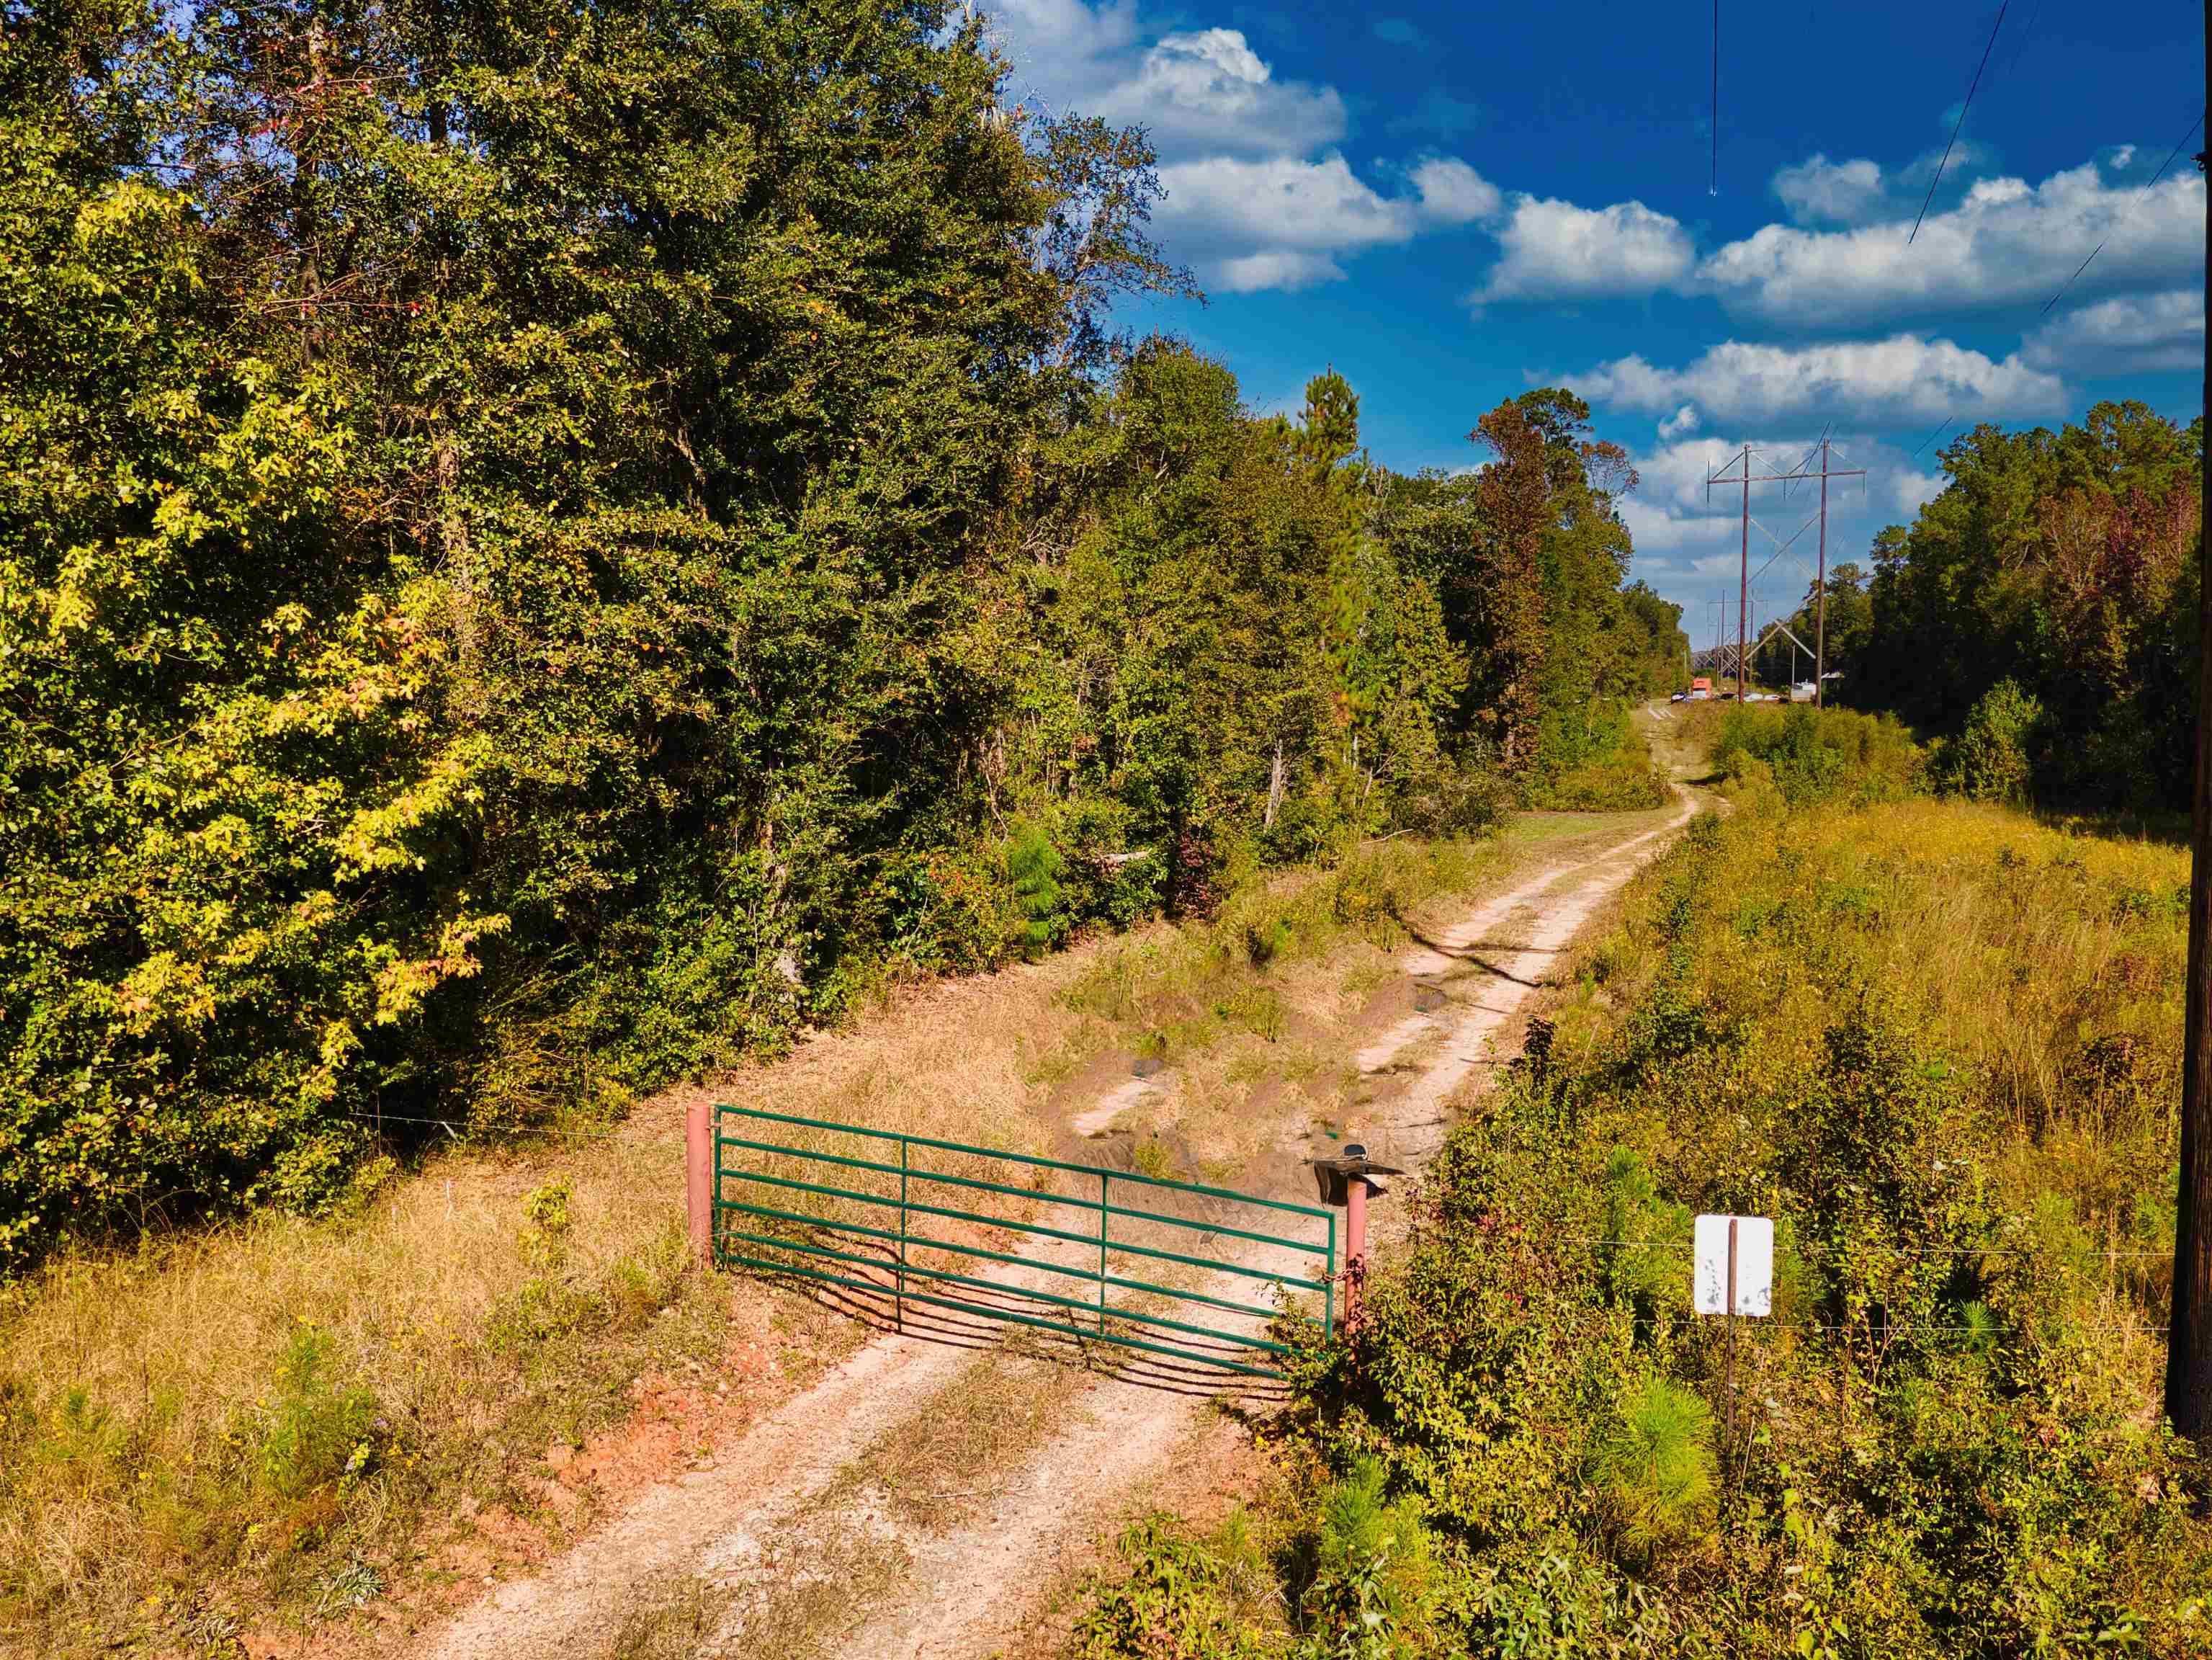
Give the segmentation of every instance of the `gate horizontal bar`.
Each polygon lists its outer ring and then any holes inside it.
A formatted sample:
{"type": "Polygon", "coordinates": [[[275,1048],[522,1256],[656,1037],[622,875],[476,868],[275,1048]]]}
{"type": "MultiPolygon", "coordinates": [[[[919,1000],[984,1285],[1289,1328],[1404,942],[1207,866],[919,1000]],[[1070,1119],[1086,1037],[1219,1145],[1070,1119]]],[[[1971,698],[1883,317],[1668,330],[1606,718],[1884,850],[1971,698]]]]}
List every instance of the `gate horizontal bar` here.
{"type": "MultiPolygon", "coordinates": [[[[839,1221],[775,1207],[725,1201],[714,1207],[718,1211],[739,1213],[895,1242],[902,1239],[909,1247],[955,1252],[1014,1266],[1029,1267],[1092,1283],[1100,1283],[1096,1271],[911,1233],[902,1236],[896,1230],[839,1221]]],[[[1180,1290],[1109,1274],[1103,1282],[1108,1287],[1162,1295],[1263,1318],[1273,1318],[1287,1312],[1293,1317],[1311,1319],[1311,1316],[1243,1304],[1193,1291],[1180,1290]]],[[[1328,1282],[1281,1278],[1274,1282],[1297,1290],[1326,1291],[1328,1282]]]]}
{"type": "MultiPolygon", "coordinates": [[[[871,1137],[1092,1176],[1102,1173],[1099,1167],[983,1147],[917,1135],[718,1104],[718,1113],[871,1137]]],[[[1323,1208],[1262,1197],[1220,1188],[1152,1177],[1136,1172],[1105,1171],[1113,1179],[1205,1195],[1325,1219],[1332,1213],[1323,1208]]]]}
{"type": "MultiPolygon", "coordinates": [[[[909,1213],[927,1214],[1073,1243],[1095,1246],[1097,1235],[909,1201],[903,1207],[909,1213]]],[[[1291,1284],[1305,1289],[1322,1289],[1316,1281],[1290,1280],[1280,1274],[1216,1260],[1201,1258],[1126,1242],[1114,1242],[1113,1250],[1200,1268],[1267,1282],[1291,1284]]],[[[902,1208],[897,1199],[753,1171],[725,1168],[719,1171],[720,1178],[758,1183],[894,1209],[902,1208]]],[[[715,1207],[726,1208],[736,1204],[716,1195],[715,1207]]]]}
{"type": "MultiPolygon", "coordinates": [[[[1210,1234],[1218,1234],[1316,1255],[1326,1255],[1326,1248],[1295,1238],[1268,1235],[1233,1226],[1112,1205],[1109,1200],[1105,1207],[1109,1214],[1210,1234]]],[[[1095,1213],[1100,1209],[1099,1201],[911,1167],[903,1172],[910,1178],[1071,1207],[1095,1213]]],[[[902,1173],[899,1166],[801,1148],[718,1135],[718,1144],[810,1159],[896,1176],[902,1173]]],[[[1123,1179],[1119,1173],[1092,1169],[1091,1174],[1105,1174],[1110,1181],[1123,1179]]],[[[864,1196],[845,1189],[853,1197],[864,1196]]]]}

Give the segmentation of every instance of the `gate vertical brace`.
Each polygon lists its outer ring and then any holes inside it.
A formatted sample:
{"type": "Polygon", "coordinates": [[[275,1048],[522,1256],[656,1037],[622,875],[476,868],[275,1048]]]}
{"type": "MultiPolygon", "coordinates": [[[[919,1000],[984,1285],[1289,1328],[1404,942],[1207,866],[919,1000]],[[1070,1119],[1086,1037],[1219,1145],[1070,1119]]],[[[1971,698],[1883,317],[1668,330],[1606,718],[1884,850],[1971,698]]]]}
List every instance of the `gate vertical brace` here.
{"type": "Polygon", "coordinates": [[[899,1225],[897,1288],[896,1304],[896,1319],[897,1329],[903,1333],[903,1300],[906,1274],[908,1219],[908,1169],[909,1144],[902,1138],[900,1144],[899,1225]]]}
{"type": "Polygon", "coordinates": [[[1099,1250],[1097,1329],[1103,1335],[1105,1321],[1108,1262],[1108,1190],[1110,1177],[1102,1170],[1099,1177],[1099,1250]]]}

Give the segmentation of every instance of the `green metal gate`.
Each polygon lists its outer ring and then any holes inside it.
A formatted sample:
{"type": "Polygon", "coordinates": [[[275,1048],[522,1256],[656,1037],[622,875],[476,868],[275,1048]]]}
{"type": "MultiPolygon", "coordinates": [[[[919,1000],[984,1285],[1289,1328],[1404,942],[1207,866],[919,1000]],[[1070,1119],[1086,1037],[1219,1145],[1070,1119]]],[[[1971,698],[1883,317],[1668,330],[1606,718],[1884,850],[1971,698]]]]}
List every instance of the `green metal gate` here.
{"type": "Polygon", "coordinates": [[[714,1110],[712,1205],[714,1258],[717,1264],[793,1275],[890,1298],[902,1329],[909,1303],[1085,1338],[1248,1375],[1277,1378],[1288,1347],[1267,1333],[1284,1316],[1333,1331],[1337,1225],[1334,1211],[1195,1183],[758,1110],[719,1104],[714,1110]],[[1320,1314],[1164,1282],[1178,1270],[1321,1296],[1320,1314]],[[1238,1258],[1201,1254],[1217,1240],[1238,1242],[1238,1258]],[[1060,1290],[1019,1283],[1016,1276],[1050,1276],[1060,1290]],[[989,1212],[952,1201],[988,1195],[989,1212]],[[997,1264],[999,1275],[966,1271],[997,1264]],[[1125,1272],[1134,1258],[1147,1277],[1125,1272]],[[1020,1173],[1026,1183],[992,1178],[1020,1173]]]}

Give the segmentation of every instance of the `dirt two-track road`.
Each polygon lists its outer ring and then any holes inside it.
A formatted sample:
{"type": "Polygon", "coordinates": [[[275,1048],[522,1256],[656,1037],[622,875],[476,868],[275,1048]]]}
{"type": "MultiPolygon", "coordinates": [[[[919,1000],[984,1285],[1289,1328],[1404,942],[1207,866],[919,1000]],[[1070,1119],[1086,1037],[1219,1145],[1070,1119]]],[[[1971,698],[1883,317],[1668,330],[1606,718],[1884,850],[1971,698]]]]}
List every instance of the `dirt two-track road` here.
{"type": "MultiPolygon", "coordinates": [[[[1033,1649],[1046,1596],[1174,1462],[1212,1409],[1208,1391],[1039,1359],[985,1337],[884,1330],[688,1475],[655,1488],[532,1576],[502,1586],[413,1645],[416,1660],[595,1660],[637,1653],[965,1660],[1033,1649]],[[933,1462],[934,1477],[917,1492],[873,1466],[933,1462]],[[681,1632],[657,1628],[653,1609],[683,1609],[681,1632]]],[[[1678,786],[1678,804],[1525,869],[1399,958],[1399,970],[1423,990],[1407,1014],[1344,1057],[1365,1087],[1364,1137],[1377,1158],[1417,1171],[1440,1145],[1453,1109],[1502,1061],[1524,1004],[1553,976],[1562,951],[1644,861],[1662,850],[1692,813],[1692,797],[1678,786]]]]}

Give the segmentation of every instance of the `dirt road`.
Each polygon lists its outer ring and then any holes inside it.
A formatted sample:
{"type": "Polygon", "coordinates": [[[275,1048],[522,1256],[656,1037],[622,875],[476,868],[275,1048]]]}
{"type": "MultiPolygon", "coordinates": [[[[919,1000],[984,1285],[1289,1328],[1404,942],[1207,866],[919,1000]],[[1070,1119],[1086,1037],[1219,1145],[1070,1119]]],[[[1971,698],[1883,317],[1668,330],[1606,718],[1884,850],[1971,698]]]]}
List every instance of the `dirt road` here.
{"type": "MultiPolygon", "coordinates": [[[[417,1660],[511,1660],[660,1653],[867,1656],[870,1660],[979,1660],[1007,1646],[1034,1616],[1040,1593],[1124,1511],[1132,1493],[1161,1469],[1207,1409],[1206,1398],[1030,1359],[985,1336],[966,1342],[884,1332],[692,1474],[657,1489],[533,1578],[506,1585],[416,1645],[417,1660]],[[654,1634],[654,1608],[684,1609],[684,1631],[654,1634]]],[[[1398,970],[1415,985],[1414,1010],[1347,1059],[1362,1076],[1360,1130],[1378,1158],[1417,1170],[1441,1145],[1453,1100],[1503,1059],[1495,1046],[1579,928],[1689,818],[1693,804],[1680,787],[1677,810],[1596,850],[1549,862],[1401,955],[1398,970]]]]}

